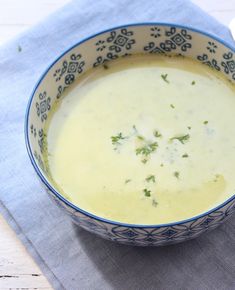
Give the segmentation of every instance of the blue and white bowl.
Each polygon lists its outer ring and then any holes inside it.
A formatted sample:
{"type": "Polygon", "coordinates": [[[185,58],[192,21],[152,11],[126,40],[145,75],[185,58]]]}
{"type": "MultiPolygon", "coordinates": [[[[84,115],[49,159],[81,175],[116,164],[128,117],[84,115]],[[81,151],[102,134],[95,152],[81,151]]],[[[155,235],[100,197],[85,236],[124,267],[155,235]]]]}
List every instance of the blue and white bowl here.
{"type": "Polygon", "coordinates": [[[30,98],[26,114],[25,131],[27,150],[33,166],[49,195],[63,211],[67,213],[76,224],[89,231],[109,240],[132,245],[145,246],[156,246],[176,243],[197,237],[204,232],[215,228],[228,218],[235,210],[235,195],[215,208],[200,215],[175,223],[151,225],[126,224],[101,218],[83,210],[73,204],[59,193],[49,181],[47,168],[43,160],[42,155],[45,149],[44,135],[44,126],[54,102],[60,100],[65,89],[90,68],[101,65],[105,62],[128,55],[138,53],[145,53],[178,54],[190,57],[221,72],[231,81],[235,83],[235,49],[213,35],[191,28],[173,24],[155,23],[142,23],[122,26],[110,29],[94,35],[79,42],[67,50],[48,67],[39,80],[30,98]]]}

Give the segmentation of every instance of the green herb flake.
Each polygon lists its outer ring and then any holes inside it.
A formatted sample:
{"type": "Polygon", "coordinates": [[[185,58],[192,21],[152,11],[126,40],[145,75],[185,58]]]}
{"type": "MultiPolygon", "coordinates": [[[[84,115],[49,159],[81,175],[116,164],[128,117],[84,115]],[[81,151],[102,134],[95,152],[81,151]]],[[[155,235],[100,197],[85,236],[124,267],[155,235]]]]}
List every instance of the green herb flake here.
{"type": "Polygon", "coordinates": [[[190,136],[191,135],[187,134],[185,135],[173,137],[170,139],[170,141],[175,140],[177,140],[183,144],[187,141],[189,140],[190,136]]]}
{"type": "Polygon", "coordinates": [[[104,62],[103,67],[105,70],[109,69],[109,66],[105,63],[104,62]]]}
{"type": "Polygon", "coordinates": [[[19,44],[18,46],[18,52],[21,52],[22,50],[22,48],[19,44]]]}
{"type": "Polygon", "coordinates": [[[215,179],[212,181],[217,182],[220,176],[217,174],[215,175],[215,179]]]}
{"type": "Polygon", "coordinates": [[[176,172],[175,170],[174,175],[178,180],[179,178],[180,173],[177,171],[176,172]]]}
{"type": "Polygon", "coordinates": [[[190,156],[186,153],[182,155],[182,158],[188,158],[190,156]]]}
{"type": "Polygon", "coordinates": [[[152,206],[157,207],[158,203],[154,198],[152,201],[152,206]]]}
{"type": "Polygon", "coordinates": [[[160,131],[155,130],[153,133],[153,135],[157,138],[163,137],[162,136],[162,134],[158,132],[160,131]]]}
{"type": "Polygon", "coordinates": [[[194,79],[191,83],[191,85],[195,85],[196,81],[195,83],[194,79]]]}
{"type": "Polygon", "coordinates": [[[145,188],[143,191],[146,197],[150,197],[151,195],[151,191],[145,188]]]}
{"type": "Polygon", "coordinates": [[[186,127],[190,130],[191,130],[191,126],[186,127]]]}
{"type": "Polygon", "coordinates": [[[154,183],[156,182],[155,177],[154,175],[150,175],[145,179],[147,182],[151,182],[150,181],[154,183]]]}
{"type": "Polygon", "coordinates": [[[170,104],[170,107],[174,109],[176,107],[172,104],[170,104]]]}
{"type": "Polygon", "coordinates": [[[159,165],[162,167],[165,165],[162,163],[159,165]]]}
{"type": "Polygon", "coordinates": [[[144,137],[140,135],[137,136],[138,139],[143,141],[144,139],[144,137]]]}
{"type": "Polygon", "coordinates": [[[119,133],[119,134],[115,136],[111,136],[111,140],[113,145],[115,145],[119,144],[120,146],[120,142],[118,141],[123,140],[126,138],[121,134],[123,133],[119,133]]]}
{"type": "Polygon", "coordinates": [[[206,120],[202,123],[206,125],[207,123],[208,125],[208,121],[206,120]]]}
{"type": "Polygon", "coordinates": [[[145,145],[141,147],[136,149],[136,155],[142,155],[147,156],[151,154],[152,152],[156,151],[157,147],[158,147],[158,143],[156,142],[152,142],[154,143],[150,143],[145,145]]]}
{"type": "Polygon", "coordinates": [[[168,74],[161,74],[161,77],[166,83],[170,83],[169,82],[167,79],[168,74]]]}
{"type": "Polygon", "coordinates": [[[148,160],[146,159],[144,159],[140,161],[144,164],[146,164],[148,160]]]}
{"type": "Polygon", "coordinates": [[[126,179],[125,182],[126,185],[128,183],[131,182],[131,179],[126,179]]]}

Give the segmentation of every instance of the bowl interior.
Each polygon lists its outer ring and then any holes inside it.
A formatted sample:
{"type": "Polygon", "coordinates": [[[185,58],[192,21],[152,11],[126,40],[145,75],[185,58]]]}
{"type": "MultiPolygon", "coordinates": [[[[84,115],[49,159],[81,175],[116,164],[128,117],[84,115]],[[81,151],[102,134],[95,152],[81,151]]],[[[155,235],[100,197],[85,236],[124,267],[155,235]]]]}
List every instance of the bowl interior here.
{"type": "MultiPolygon", "coordinates": [[[[26,115],[26,142],[31,161],[40,178],[51,191],[67,204],[72,204],[59,194],[50,182],[50,175],[48,167],[42,157],[46,149],[45,134],[45,124],[53,104],[63,98],[63,92],[78,78],[88,70],[103,64],[104,62],[111,61],[119,57],[124,57],[128,55],[139,53],[174,54],[190,57],[223,73],[230,81],[235,82],[235,50],[224,42],[209,34],[185,27],[167,24],[153,23],[141,24],[129,25],[111,29],[95,35],[84,40],[70,48],[53,63],[45,72],[40,79],[33,92],[29,103],[26,115]]],[[[77,207],[72,205],[77,210],[82,210],[77,207]]]]}

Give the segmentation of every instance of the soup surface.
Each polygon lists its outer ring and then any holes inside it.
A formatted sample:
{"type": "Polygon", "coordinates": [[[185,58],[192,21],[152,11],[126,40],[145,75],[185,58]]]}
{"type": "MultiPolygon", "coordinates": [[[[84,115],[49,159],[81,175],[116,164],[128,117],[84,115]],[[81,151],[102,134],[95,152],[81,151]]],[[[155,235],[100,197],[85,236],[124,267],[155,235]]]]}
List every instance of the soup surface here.
{"type": "Polygon", "coordinates": [[[204,65],[190,59],[175,56],[169,57],[154,55],[140,55],[118,59],[86,73],[67,91],[62,99],[53,109],[53,114],[46,124],[48,149],[47,159],[54,185],[63,195],[76,205],[83,209],[101,217],[121,222],[143,224],[157,224],[178,221],[189,218],[209,210],[233,195],[235,190],[235,87],[219,73],[204,65]]]}

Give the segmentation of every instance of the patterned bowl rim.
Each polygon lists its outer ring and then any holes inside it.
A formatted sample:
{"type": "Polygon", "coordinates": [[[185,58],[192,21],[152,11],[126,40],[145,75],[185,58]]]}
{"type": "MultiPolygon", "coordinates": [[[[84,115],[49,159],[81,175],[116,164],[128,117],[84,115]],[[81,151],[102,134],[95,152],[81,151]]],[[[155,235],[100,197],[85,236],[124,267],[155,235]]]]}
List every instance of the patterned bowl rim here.
{"type": "Polygon", "coordinates": [[[172,227],[178,225],[184,224],[190,222],[195,221],[200,218],[204,217],[222,208],[233,200],[235,200],[235,194],[231,197],[222,203],[215,207],[203,213],[181,221],[162,224],[147,225],[141,224],[133,224],[125,223],[114,221],[104,218],[98,216],[88,212],[80,208],[72,203],[60,194],[49,182],[46,178],[37,164],[31,148],[28,131],[29,115],[31,107],[32,102],[36,91],[38,87],[42,82],[47,74],[54,65],[65,55],[70,51],[81,44],[95,37],[114,30],[124,28],[130,27],[153,26],[161,26],[174,27],[182,29],[186,29],[211,38],[215,40],[235,53],[235,47],[232,46],[225,41],[216,36],[212,34],[196,28],[190,26],[186,26],[173,23],[155,22],[142,22],[138,23],[131,23],[113,27],[91,35],[85,38],[71,46],[67,49],[50,64],[46,69],[39,79],[34,88],[30,96],[27,107],[25,117],[25,122],[24,131],[26,147],[30,160],[37,174],[42,182],[57,198],[68,206],[77,211],[85,215],[98,221],[110,224],[115,226],[119,226],[137,228],[151,228],[172,227]]]}

